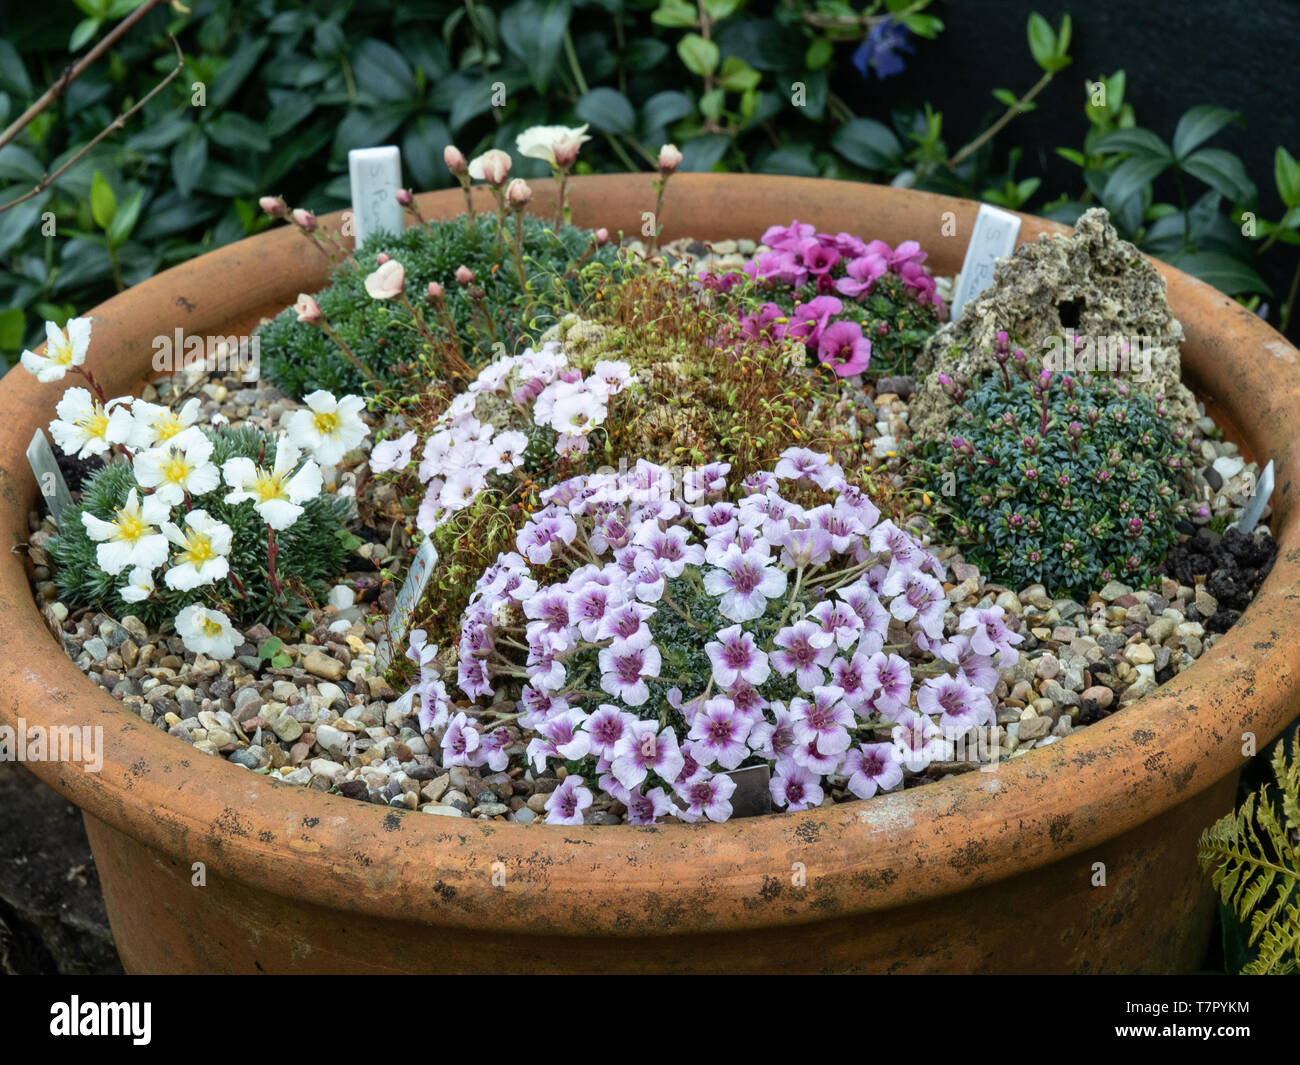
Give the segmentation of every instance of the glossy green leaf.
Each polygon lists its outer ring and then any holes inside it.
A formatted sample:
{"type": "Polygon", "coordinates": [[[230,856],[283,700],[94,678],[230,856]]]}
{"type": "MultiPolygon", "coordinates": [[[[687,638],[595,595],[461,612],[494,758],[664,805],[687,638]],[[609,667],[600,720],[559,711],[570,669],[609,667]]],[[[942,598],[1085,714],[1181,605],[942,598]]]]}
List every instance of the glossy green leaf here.
{"type": "Polygon", "coordinates": [[[1190,109],[1180,118],[1173,136],[1172,149],[1175,156],[1181,160],[1207,140],[1211,138],[1226,126],[1240,118],[1239,113],[1222,107],[1210,106],[1198,106],[1190,109]]]}
{"type": "Polygon", "coordinates": [[[621,93],[609,87],[599,87],[588,92],[579,99],[574,109],[579,118],[602,132],[623,135],[632,134],[636,123],[636,112],[630,101],[621,93]]]}
{"type": "Polygon", "coordinates": [[[677,43],[677,51],[688,70],[700,76],[711,75],[717,68],[720,57],[719,48],[715,42],[705,39],[698,34],[692,33],[686,35],[677,43]]]}
{"type": "Polygon", "coordinates": [[[902,146],[897,137],[888,127],[873,119],[865,118],[856,118],[842,125],[831,137],[831,144],[837,151],[852,163],[870,170],[886,169],[898,162],[902,153],[902,146]]]}
{"type": "Polygon", "coordinates": [[[96,225],[106,231],[111,224],[117,211],[117,201],[113,190],[110,184],[100,171],[96,170],[93,175],[90,200],[91,204],[92,217],[96,225]]]}

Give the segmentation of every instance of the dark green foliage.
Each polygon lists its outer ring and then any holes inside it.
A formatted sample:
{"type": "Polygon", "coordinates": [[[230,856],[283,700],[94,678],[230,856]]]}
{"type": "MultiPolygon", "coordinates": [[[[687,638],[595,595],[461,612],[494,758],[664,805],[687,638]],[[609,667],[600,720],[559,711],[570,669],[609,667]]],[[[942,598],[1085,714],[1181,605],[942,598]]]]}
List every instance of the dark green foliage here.
{"type": "MultiPolygon", "coordinates": [[[[564,278],[571,264],[592,248],[592,232],[565,225],[557,235],[547,223],[529,216],[524,219],[525,255],[533,302],[544,310],[523,321],[524,303],[509,245],[498,240],[495,216],[479,214],[409,228],[399,237],[382,233],[370,237],[356,257],[361,268],[344,267],[335,271],[331,286],[316,295],[325,318],[352,351],[378,375],[389,378],[394,364],[415,359],[424,343],[406,309],[396,300],[373,300],[364,289],[364,278],[375,269],[377,253],[384,252],[404,265],[407,298],[420,310],[435,337],[448,335],[425,295],[429,282],[440,282],[466,360],[475,365],[486,363],[498,342],[510,351],[521,336],[534,335],[555,322],[555,314],[579,295],[579,280],[564,278]],[[455,282],[455,273],[462,264],[474,272],[475,280],[468,288],[455,282]],[[483,290],[482,311],[476,310],[468,294],[469,287],[483,290]],[[491,319],[492,329],[486,329],[483,312],[491,319]]],[[[260,330],[263,374],[287,392],[300,397],[320,387],[339,394],[366,390],[367,382],[322,329],[299,322],[290,308],[260,330]]],[[[608,244],[587,258],[611,266],[616,260],[616,250],[608,244]]]]}
{"type": "Polygon", "coordinates": [[[965,395],[957,382],[948,386],[962,406],[950,441],[937,456],[929,489],[941,502],[938,515],[954,543],[993,579],[1020,588],[1039,581],[1055,595],[1081,595],[1113,578],[1133,584],[1145,584],[1177,537],[1175,523],[1187,510],[1180,496],[1181,470],[1191,467],[1183,432],[1167,423],[1162,402],[1132,390],[1125,382],[1055,376],[1043,379],[1027,368],[989,377],[965,395]]]}
{"type": "MultiPolygon", "coordinates": [[[[109,521],[136,483],[130,464],[114,461],[93,474],[87,481],[78,508],[67,515],[57,535],[48,542],[48,551],[56,566],[56,579],[62,599],[70,606],[94,605],[117,617],[134,614],[150,625],[169,620],[191,603],[200,602],[225,610],[235,625],[246,626],[261,621],[275,626],[302,617],[309,604],[324,602],[329,582],[345,570],[347,551],[336,532],[345,526],[351,515],[351,501],[326,493],[306,504],[303,514],[293,526],[276,534],[278,548],[277,571],[288,592],[282,599],[275,596],[267,576],[267,530],[250,501],[227,505],[222,497],[230,490],[224,484],[209,494],[194,499],[192,509],[205,509],[213,518],[229,525],[234,532],[230,561],[232,573],[244,584],[246,599],[228,579],[188,591],[176,591],[165,586],[162,569],[155,571],[156,593],[140,603],[125,602],[118,593],[128,582],[129,570],[110,577],[98,566],[95,542],[90,539],[79,517],[82,510],[109,521]]],[[[218,466],[229,458],[243,456],[267,464],[274,458],[274,440],[250,426],[207,433],[214,443],[212,459],[218,466]]],[[[177,507],[172,520],[183,526],[184,511],[177,507]]]]}

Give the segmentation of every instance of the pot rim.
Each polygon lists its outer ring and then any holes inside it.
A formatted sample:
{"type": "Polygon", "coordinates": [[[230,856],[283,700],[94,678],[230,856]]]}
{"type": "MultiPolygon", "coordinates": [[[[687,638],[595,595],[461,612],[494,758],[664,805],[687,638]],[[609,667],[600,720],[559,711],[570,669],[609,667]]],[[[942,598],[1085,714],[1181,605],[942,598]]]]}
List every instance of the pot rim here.
{"type": "MultiPolygon", "coordinates": [[[[867,913],[957,893],[1074,856],[1082,878],[1093,874],[1085,853],[1192,797],[1243,766],[1242,733],[1254,733],[1260,748],[1297,715],[1293,586],[1300,582],[1300,540],[1291,480],[1300,444],[1300,353],[1266,323],[1209,286],[1157,261],[1185,334],[1183,375],[1239,422],[1251,417],[1251,449],[1276,461],[1273,528],[1280,550],[1273,570],[1238,623],[1195,664],[1134,706],[989,772],[973,771],[903,792],[811,810],[714,824],[562,827],[443,818],[387,808],[278,783],[178,743],[91,683],[55,643],[34,600],[22,552],[36,487],[23,453],[34,429],[45,426],[63,389],[16,370],[0,386],[7,416],[0,428],[0,525],[8,542],[0,564],[0,638],[27,653],[0,658],[0,724],[104,727],[104,765],[97,775],[65,762],[28,762],[28,767],[91,816],[184,864],[203,861],[212,875],[326,907],[380,917],[496,932],[623,936],[733,930],[867,913]],[[807,886],[791,886],[801,865],[807,886]]],[[[169,335],[174,321],[194,333],[225,333],[324,285],[327,264],[285,227],[229,245],[158,275],[87,312],[97,319],[90,363],[110,395],[139,385],[142,337],[169,335]],[[222,288],[231,276],[241,281],[237,294],[222,288]]],[[[951,213],[959,234],[969,233],[978,206],[974,201],[857,183],[750,175],[679,174],[669,183],[665,236],[717,240],[791,211],[825,229],[871,229],[868,237],[921,240],[937,273],[956,272],[967,243],[940,235],[951,213]]],[[[652,174],[577,177],[571,184],[575,223],[639,231],[641,210],[653,206],[652,174]]],[[[426,218],[450,217],[461,210],[462,193],[455,188],[418,197],[426,218]]],[[[1069,228],[1022,214],[1021,242],[1069,228]]],[[[544,218],[554,211],[554,184],[538,180],[532,208],[544,218]]],[[[342,212],[321,218],[323,227],[339,227],[342,212]]]]}

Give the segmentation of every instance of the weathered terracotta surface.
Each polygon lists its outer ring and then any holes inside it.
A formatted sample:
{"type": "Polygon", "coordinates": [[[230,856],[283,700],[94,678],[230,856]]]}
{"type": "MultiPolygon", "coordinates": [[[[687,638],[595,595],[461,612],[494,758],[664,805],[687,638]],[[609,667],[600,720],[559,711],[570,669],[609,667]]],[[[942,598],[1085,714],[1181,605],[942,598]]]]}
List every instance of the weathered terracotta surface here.
{"type": "MultiPolygon", "coordinates": [[[[1213,903],[1193,859],[1198,832],[1230,807],[1245,732],[1265,743],[1300,713],[1296,656],[1300,538],[1293,486],[1300,446],[1300,354],[1273,330],[1207,285],[1162,267],[1188,339],[1182,357],[1193,384],[1249,436],[1241,443],[1278,463],[1273,528],[1282,548],[1271,577],[1237,626],[1194,666],[1138,705],[998,769],[870,801],[719,825],[555,828],[447,819],[396,811],[278,784],[186,747],[130,714],[85,679],[54,643],[31,597],[19,546],[36,489],[23,454],[31,433],[50,418],[60,391],[17,371],[0,383],[0,538],[0,723],[104,726],[105,762],[97,776],[60,763],[30,767],[84,809],[123,962],[133,971],[700,971],[1171,971],[1195,968],[1206,944],[1213,903]],[[190,886],[194,862],[206,864],[207,887],[190,886]]],[[[325,281],[323,259],[283,229],[248,240],[168,271],[97,308],[91,364],[110,394],[132,389],[147,366],[155,334],[237,334],[325,281]]],[[[666,235],[716,239],[756,235],[768,224],[798,219],[887,240],[920,239],[938,273],[957,269],[976,209],[970,202],[879,187],[784,178],[681,175],[673,179],[665,212],[666,235]],[[941,235],[946,211],[956,215],[957,237],[941,235]]],[[[636,232],[654,200],[649,175],[579,178],[573,192],[576,222],[636,232]]],[[[428,216],[453,215],[463,202],[459,190],[420,198],[428,216]]],[[[1022,239],[1059,227],[1027,217],[1022,239]]],[[[546,214],[552,191],[539,181],[535,203],[546,214]]]]}

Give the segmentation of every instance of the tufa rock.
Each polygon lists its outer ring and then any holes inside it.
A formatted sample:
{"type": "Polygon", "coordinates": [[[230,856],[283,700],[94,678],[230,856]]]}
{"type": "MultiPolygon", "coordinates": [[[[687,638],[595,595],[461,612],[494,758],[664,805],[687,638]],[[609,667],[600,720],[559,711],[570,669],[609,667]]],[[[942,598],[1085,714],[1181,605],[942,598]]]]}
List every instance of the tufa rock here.
{"type": "Polygon", "coordinates": [[[1071,330],[1076,336],[1094,338],[1142,338],[1152,356],[1148,374],[1141,366],[1121,376],[1135,388],[1150,394],[1163,392],[1170,419],[1191,425],[1198,416],[1193,396],[1181,382],[1179,346],[1185,337],[1167,302],[1165,283],[1154,267],[1132,244],[1119,239],[1106,211],[1096,207],[1080,216],[1072,236],[1042,234],[1036,243],[1022,245],[996,265],[993,285],[967,304],[960,319],[944,326],[930,338],[915,367],[919,388],[911,403],[909,424],[919,440],[942,440],[952,421],[954,406],[938,381],[938,372],[978,378],[997,370],[992,354],[998,330],[1005,330],[1034,361],[1050,350],[1050,342],[1071,330]]]}

